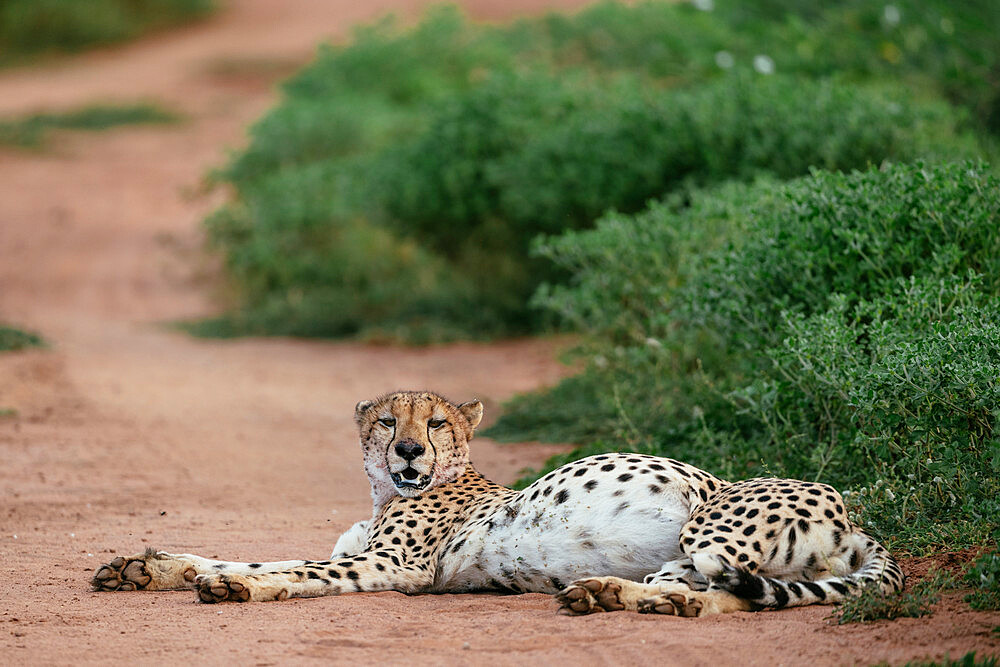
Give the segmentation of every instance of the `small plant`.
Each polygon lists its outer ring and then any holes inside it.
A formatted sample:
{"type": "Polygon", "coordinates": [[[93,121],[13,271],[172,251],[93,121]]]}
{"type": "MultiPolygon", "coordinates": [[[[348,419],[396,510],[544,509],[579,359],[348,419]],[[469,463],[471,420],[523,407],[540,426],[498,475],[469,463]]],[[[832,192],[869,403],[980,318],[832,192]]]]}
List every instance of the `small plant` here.
{"type": "Polygon", "coordinates": [[[43,339],[37,334],[6,326],[0,325],[0,352],[5,351],[15,351],[31,347],[40,347],[44,345],[43,339]]]}
{"type": "Polygon", "coordinates": [[[76,0],[4,0],[0,6],[0,64],[22,61],[26,58],[45,53],[70,52],[131,39],[143,33],[203,17],[212,11],[215,3],[211,0],[90,0],[83,2],[76,0]]]}
{"type": "Polygon", "coordinates": [[[133,105],[93,105],[70,111],[38,113],[15,119],[0,120],[0,144],[5,144],[30,148],[42,146],[49,130],[99,131],[122,125],[162,123],[169,123],[177,120],[178,116],[157,106],[149,104],[135,104],[133,105]]]}
{"type": "Polygon", "coordinates": [[[964,598],[974,610],[1000,610],[1000,554],[994,552],[980,556],[965,575],[965,582],[973,586],[974,590],[964,598]]]}
{"type": "Polygon", "coordinates": [[[926,578],[918,582],[907,590],[887,594],[874,587],[865,588],[859,596],[847,599],[833,614],[839,624],[866,622],[885,619],[890,620],[903,617],[920,617],[931,614],[933,605],[939,601],[941,592],[955,584],[955,577],[949,573],[937,569],[926,578]]]}
{"type": "MultiPolygon", "coordinates": [[[[998,658],[988,656],[977,660],[975,652],[970,652],[957,659],[946,658],[940,661],[914,661],[906,663],[903,667],[998,667],[999,662],[998,658]]],[[[888,667],[889,663],[878,663],[875,667],[888,667]]]]}

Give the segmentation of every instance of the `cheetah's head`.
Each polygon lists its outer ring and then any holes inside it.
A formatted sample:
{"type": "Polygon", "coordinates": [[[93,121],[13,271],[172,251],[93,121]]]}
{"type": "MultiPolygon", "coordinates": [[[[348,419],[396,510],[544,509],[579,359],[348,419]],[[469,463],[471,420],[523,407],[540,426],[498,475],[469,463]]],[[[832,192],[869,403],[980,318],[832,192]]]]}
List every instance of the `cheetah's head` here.
{"type": "Polygon", "coordinates": [[[373,499],[376,505],[382,505],[394,495],[416,497],[428,489],[454,480],[463,473],[469,460],[469,442],[482,417],[483,405],[475,400],[456,406],[435,393],[406,391],[389,394],[372,401],[361,401],[356,406],[355,419],[359,427],[366,471],[371,482],[373,499]]]}

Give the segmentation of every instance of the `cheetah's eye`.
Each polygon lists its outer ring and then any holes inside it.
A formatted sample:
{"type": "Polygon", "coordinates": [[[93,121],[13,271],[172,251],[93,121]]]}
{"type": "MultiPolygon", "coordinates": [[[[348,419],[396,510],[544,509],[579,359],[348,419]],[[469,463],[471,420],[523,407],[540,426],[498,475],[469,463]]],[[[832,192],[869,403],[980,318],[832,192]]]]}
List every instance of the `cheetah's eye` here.
{"type": "Polygon", "coordinates": [[[387,427],[391,427],[395,426],[396,422],[395,418],[388,417],[386,418],[379,418],[378,422],[387,427]]]}
{"type": "Polygon", "coordinates": [[[428,421],[428,426],[433,429],[436,429],[442,426],[446,423],[445,420],[439,419],[432,419],[428,421]]]}

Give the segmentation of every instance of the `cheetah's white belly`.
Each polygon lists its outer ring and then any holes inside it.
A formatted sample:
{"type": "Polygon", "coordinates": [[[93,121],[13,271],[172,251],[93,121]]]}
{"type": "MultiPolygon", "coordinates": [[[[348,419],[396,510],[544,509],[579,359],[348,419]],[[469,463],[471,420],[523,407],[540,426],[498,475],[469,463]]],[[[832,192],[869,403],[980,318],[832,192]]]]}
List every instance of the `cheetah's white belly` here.
{"type": "Polygon", "coordinates": [[[443,591],[486,589],[499,585],[519,591],[555,592],[570,582],[583,577],[609,575],[640,581],[667,561],[680,557],[679,533],[688,516],[687,485],[680,480],[674,481],[655,494],[650,493],[646,485],[613,484],[613,479],[597,477],[599,483],[592,489],[585,489],[581,482],[558,486],[540,479],[491,517],[475,522],[461,531],[441,559],[434,589],[443,591]],[[564,490],[568,497],[558,502],[559,493],[564,490]],[[544,488],[552,488],[548,495],[543,495],[544,488]]]}

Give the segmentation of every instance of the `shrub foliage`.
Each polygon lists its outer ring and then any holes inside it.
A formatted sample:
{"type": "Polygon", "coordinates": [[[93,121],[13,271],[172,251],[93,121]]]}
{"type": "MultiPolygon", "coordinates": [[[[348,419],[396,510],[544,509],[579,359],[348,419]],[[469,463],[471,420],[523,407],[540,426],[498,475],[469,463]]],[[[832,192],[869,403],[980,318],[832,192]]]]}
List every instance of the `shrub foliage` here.
{"type": "Polygon", "coordinates": [[[551,16],[503,26],[470,25],[455,10],[439,9],[410,31],[388,20],[360,31],[349,46],[322,48],[316,61],[286,84],[286,99],[253,128],[253,143],[216,176],[236,187],[238,200],[209,219],[209,235],[229,267],[236,303],[231,316],[195,327],[205,333],[399,336],[411,340],[508,335],[536,330],[550,319],[525,305],[537,285],[566,277],[527,251],[534,236],[590,227],[607,209],[636,213],[653,197],[732,179],[750,180],[764,173],[783,178],[805,175],[810,167],[849,169],[917,158],[968,157],[981,151],[968,129],[987,126],[978,113],[981,100],[950,99],[966,107],[956,111],[945,100],[949,78],[927,52],[979,71],[991,62],[990,7],[969,8],[973,22],[949,5],[903,4],[899,26],[859,0],[812,6],[778,2],[752,9],[724,0],[711,13],[678,3],[601,4],[573,16],[551,16]],[[892,45],[891,64],[878,45],[892,45]],[[850,50],[837,45],[850,33],[850,50]]]}
{"type": "Polygon", "coordinates": [[[585,442],[592,448],[638,448],[694,462],[736,479],[768,473],[823,480],[852,489],[857,518],[883,536],[896,536],[914,548],[949,536],[960,544],[976,544],[998,528],[1000,453],[997,407],[1000,400],[1000,183],[983,164],[962,163],[934,166],[919,163],[846,174],[819,173],[784,184],[767,182],[697,193],[687,208],[667,200],[636,216],[608,215],[594,228],[541,241],[536,250],[574,275],[569,284],[541,289],[535,300],[586,333],[587,372],[567,381],[588,391],[563,390],[517,401],[489,434],[495,437],[585,442]],[[567,407],[575,423],[566,428],[543,417],[579,400],[589,408],[567,407]]]}

